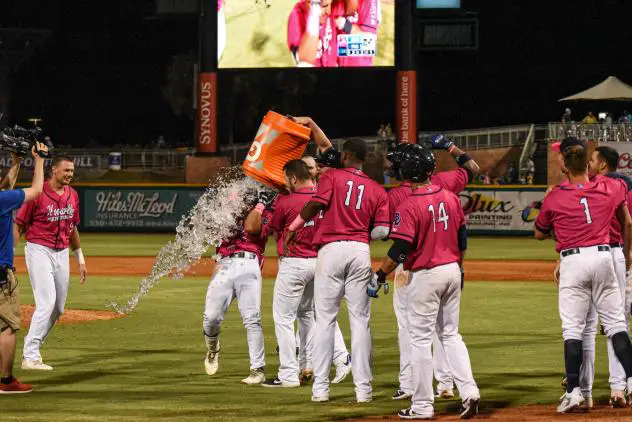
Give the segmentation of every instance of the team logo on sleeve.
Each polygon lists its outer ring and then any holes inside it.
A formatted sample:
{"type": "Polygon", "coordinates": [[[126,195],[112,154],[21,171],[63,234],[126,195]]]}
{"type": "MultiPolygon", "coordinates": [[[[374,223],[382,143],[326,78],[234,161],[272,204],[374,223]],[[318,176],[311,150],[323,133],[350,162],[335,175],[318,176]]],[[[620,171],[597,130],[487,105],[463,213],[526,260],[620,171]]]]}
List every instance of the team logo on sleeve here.
{"type": "Polygon", "coordinates": [[[267,225],[268,223],[268,217],[266,216],[267,217],[263,217],[262,220],[262,225],[267,225]]]}
{"type": "Polygon", "coordinates": [[[393,224],[394,227],[398,227],[400,225],[401,221],[401,216],[399,212],[394,213],[393,224]]]}

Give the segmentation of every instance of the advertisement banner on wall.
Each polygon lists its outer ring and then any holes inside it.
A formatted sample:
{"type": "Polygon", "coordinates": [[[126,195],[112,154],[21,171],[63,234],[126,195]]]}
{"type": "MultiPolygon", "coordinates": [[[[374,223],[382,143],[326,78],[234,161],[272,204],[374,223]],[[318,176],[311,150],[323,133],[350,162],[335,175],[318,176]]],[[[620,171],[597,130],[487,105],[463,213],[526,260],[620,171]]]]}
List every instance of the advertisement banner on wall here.
{"type": "Polygon", "coordinates": [[[126,231],[173,231],[177,226],[182,216],[194,206],[204,191],[203,189],[189,188],[169,188],[165,189],[150,188],[144,189],[107,187],[101,188],[82,188],[80,194],[82,211],[80,228],[89,230],[126,231]]]}
{"type": "Polygon", "coordinates": [[[510,232],[514,234],[527,234],[532,232],[535,220],[539,214],[539,210],[544,195],[543,191],[492,190],[480,190],[475,189],[462,192],[460,196],[467,222],[468,231],[475,233],[510,232]]]}
{"type": "Polygon", "coordinates": [[[598,146],[608,146],[613,148],[619,152],[619,159],[617,171],[628,176],[632,176],[632,142],[600,142],[598,146]]]}

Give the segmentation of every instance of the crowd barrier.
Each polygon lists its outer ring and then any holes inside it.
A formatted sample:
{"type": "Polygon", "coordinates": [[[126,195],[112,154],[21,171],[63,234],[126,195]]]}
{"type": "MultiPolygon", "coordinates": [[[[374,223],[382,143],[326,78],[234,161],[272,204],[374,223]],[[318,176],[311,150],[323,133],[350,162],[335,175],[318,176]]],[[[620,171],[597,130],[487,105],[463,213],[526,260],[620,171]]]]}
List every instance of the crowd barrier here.
{"type": "MultiPolygon", "coordinates": [[[[81,222],[79,226],[80,231],[93,232],[173,232],[182,218],[195,204],[205,190],[205,185],[165,184],[118,184],[83,183],[74,186],[79,195],[81,222]]],[[[532,235],[534,223],[547,186],[485,186],[471,185],[459,195],[464,208],[469,232],[474,235],[532,235]]]]}

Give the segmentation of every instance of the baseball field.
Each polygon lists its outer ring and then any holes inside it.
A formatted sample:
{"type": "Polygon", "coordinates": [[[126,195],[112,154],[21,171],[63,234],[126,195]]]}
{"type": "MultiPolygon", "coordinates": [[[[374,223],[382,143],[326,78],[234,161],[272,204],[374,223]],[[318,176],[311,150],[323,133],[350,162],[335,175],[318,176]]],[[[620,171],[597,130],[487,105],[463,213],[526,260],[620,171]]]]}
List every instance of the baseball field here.
{"type": "MultiPolygon", "coordinates": [[[[53,372],[25,372],[19,368],[24,332],[20,332],[15,375],[37,387],[33,394],[0,397],[3,419],[24,421],[121,420],[321,421],[392,415],[409,404],[389,398],[396,388],[399,359],[391,295],[373,301],[372,318],[374,381],[374,402],[356,405],[351,376],[331,389],[331,403],[310,403],[311,388],[273,389],[245,386],[239,382],[248,373],[248,356],[244,330],[234,304],[224,320],[219,373],[209,378],[202,369],[205,349],[201,328],[204,301],[212,264],[197,266],[196,273],[179,280],[164,279],[140,304],[133,314],[112,320],[105,304],[113,300],[124,301],[136,290],[140,278],[147,273],[157,251],[172,236],[158,235],[82,234],[82,241],[90,275],[86,284],[80,286],[74,267],[67,308],[69,317],[53,331],[42,351],[45,362],[55,367],[53,372]]],[[[555,257],[552,242],[537,242],[528,238],[471,238],[461,313],[461,332],[469,348],[474,374],[482,393],[481,418],[500,420],[535,420],[557,418],[553,407],[562,391],[560,385],[563,374],[562,343],[556,289],[550,278],[555,257]]],[[[594,394],[599,410],[585,415],[563,415],[559,419],[596,418],[607,421],[632,416],[632,409],[610,410],[606,406],[609,390],[604,337],[598,335],[595,390],[594,394]]],[[[273,377],[278,365],[271,311],[274,263],[273,248],[269,247],[264,284],[262,307],[267,362],[266,375],[273,377]]],[[[21,282],[22,302],[27,305],[34,303],[21,257],[15,260],[21,282]]],[[[454,420],[459,401],[437,401],[438,419],[454,420]]],[[[377,259],[384,255],[388,242],[373,244],[373,255],[377,259]]],[[[339,317],[343,332],[349,344],[348,317],[344,311],[339,317]]]]}

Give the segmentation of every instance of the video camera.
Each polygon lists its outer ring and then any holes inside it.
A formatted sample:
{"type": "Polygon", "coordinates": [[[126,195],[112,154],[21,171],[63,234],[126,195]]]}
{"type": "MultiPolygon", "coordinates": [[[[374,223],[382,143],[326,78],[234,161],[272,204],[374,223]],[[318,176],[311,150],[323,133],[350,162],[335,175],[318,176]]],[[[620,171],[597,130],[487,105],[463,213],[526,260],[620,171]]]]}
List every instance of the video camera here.
{"type": "Polygon", "coordinates": [[[42,130],[38,127],[28,129],[15,125],[12,129],[10,126],[0,130],[0,150],[14,153],[19,156],[26,157],[30,155],[32,148],[36,142],[44,143],[48,148],[47,152],[41,151],[37,151],[41,158],[49,158],[52,153],[53,146],[48,137],[41,141],[42,130]]]}

